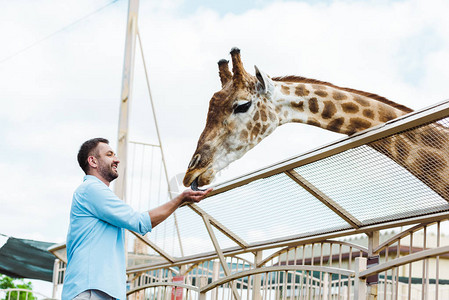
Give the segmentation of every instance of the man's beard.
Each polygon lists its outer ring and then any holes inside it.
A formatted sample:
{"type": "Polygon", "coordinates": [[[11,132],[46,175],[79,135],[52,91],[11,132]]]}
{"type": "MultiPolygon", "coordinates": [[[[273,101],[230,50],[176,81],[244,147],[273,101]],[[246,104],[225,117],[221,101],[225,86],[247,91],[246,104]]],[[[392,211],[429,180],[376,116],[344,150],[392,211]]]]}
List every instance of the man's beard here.
{"type": "Polygon", "coordinates": [[[98,171],[103,178],[105,179],[109,182],[111,182],[118,177],[118,175],[112,168],[112,166],[103,164],[99,164],[98,171]]]}

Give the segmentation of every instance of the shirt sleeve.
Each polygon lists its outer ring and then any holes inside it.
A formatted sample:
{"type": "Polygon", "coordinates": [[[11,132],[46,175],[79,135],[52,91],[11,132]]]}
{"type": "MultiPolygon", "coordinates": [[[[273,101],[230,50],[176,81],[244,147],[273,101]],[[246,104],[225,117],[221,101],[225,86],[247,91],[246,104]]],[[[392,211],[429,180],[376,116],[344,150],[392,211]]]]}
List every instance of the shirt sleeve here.
{"type": "Polygon", "coordinates": [[[131,230],[143,235],[144,235],[152,230],[151,221],[148,211],[144,212],[137,212],[132,207],[121,200],[106,186],[104,184],[97,182],[92,182],[86,190],[85,205],[88,210],[96,217],[114,226],[131,230]]]}

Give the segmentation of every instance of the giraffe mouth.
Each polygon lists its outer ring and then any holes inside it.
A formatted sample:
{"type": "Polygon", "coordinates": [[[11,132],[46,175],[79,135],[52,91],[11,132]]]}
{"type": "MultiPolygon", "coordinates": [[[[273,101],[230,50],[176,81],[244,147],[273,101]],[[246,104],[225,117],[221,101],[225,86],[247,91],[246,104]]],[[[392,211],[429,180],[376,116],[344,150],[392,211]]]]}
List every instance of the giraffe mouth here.
{"type": "Polygon", "coordinates": [[[198,178],[200,177],[196,177],[191,184],[190,187],[193,191],[206,191],[206,189],[202,189],[198,188],[198,178]]]}

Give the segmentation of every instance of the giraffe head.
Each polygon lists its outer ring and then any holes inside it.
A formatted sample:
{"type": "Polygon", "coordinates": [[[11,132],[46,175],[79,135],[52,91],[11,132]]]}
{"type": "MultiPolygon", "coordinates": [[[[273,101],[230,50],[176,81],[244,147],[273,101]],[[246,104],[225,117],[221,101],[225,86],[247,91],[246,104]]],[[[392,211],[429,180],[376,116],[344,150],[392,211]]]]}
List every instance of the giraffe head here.
{"type": "Polygon", "coordinates": [[[241,157],[275,129],[279,124],[275,106],[270,100],[274,87],[272,80],[255,66],[256,76],[253,76],[246,72],[243,66],[238,48],[233,48],[231,52],[232,64],[232,74],[229,69],[227,60],[218,61],[219,69],[219,74],[222,86],[221,90],[215,93],[209,103],[209,109],[205,128],[199,139],[196,150],[189,165],[183,181],[185,186],[203,186],[211,183],[216,173],[241,157]]]}

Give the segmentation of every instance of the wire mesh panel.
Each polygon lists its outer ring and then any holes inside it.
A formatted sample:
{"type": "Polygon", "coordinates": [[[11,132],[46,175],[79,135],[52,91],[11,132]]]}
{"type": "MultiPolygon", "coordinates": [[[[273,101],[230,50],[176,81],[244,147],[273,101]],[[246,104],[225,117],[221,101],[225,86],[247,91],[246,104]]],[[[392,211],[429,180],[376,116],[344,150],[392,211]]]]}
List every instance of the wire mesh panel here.
{"type": "Polygon", "coordinates": [[[297,184],[285,174],[278,174],[270,177],[254,181],[244,186],[213,196],[198,205],[236,234],[249,243],[300,234],[305,235],[315,233],[332,231],[349,228],[348,224],[297,184]]]}
{"type": "Polygon", "coordinates": [[[187,206],[183,206],[177,210],[178,223],[183,251],[184,256],[194,255],[195,254],[207,252],[214,251],[214,248],[209,235],[203,221],[202,217],[200,216],[187,206]]]}
{"type": "MultiPolygon", "coordinates": [[[[431,189],[436,185],[431,183],[438,175],[440,171],[436,164],[449,161],[449,148],[442,149],[440,145],[438,151],[438,163],[433,159],[426,157],[421,142],[426,141],[428,147],[441,144],[446,137],[445,128],[442,124],[447,124],[447,120],[443,120],[436,125],[432,124],[421,127],[386,138],[368,145],[361,146],[295,169],[300,174],[353,215],[365,225],[449,210],[449,203],[439,194],[439,190],[431,189]],[[411,135],[416,140],[420,139],[420,143],[411,141],[411,135]],[[425,166],[426,175],[419,176],[425,166]],[[429,162],[422,166],[421,160],[429,162]],[[407,164],[400,162],[406,160],[407,164]]],[[[449,173],[446,178],[441,177],[440,181],[449,181],[449,173]]]]}

